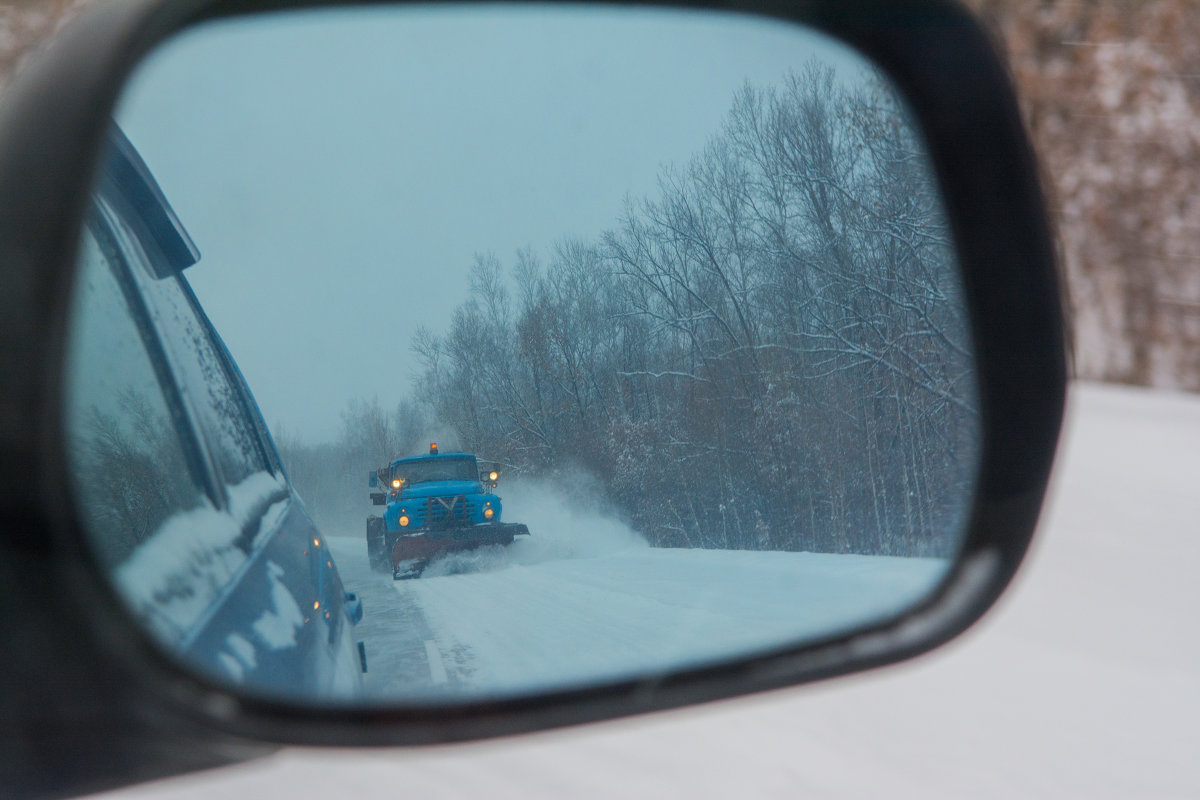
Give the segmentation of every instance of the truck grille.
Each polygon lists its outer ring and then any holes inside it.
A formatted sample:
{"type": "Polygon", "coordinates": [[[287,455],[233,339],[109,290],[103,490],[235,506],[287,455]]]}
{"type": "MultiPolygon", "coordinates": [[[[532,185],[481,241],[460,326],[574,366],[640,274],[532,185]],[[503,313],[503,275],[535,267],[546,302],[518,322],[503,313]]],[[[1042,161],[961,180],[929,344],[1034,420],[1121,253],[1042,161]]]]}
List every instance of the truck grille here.
{"type": "Polygon", "coordinates": [[[462,495],[454,497],[430,497],[425,499],[425,512],[424,516],[427,526],[433,528],[443,528],[466,523],[469,519],[466,498],[462,495]]]}

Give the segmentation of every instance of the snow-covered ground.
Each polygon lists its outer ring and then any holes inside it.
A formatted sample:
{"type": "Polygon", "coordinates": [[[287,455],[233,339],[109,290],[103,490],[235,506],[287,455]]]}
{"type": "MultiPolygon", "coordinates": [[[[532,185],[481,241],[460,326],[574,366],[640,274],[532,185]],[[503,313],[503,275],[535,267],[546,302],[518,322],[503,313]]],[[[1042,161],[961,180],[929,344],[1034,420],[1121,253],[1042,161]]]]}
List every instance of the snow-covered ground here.
{"type": "Polygon", "coordinates": [[[531,510],[527,520],[536,534],[511,545],[446,556],[431,563],[420,580],[397,581],[369,570],[363,537],[327,537],[348,590],[362,597],[366,614],[354,636],[365,641],[370,668],[366,690],[372,695],[405,698],[434,694],[490,696],[535,691],[653,673],[774,647],[777,643],[838,632],[898,611],[935,587],[948,565],[944,560],[876,556],[651,548],[631,534],[609,535],[586,520],[545,520],[531,510]]]}
{"type": "Polygon", "coordinates": [[[262,761],[111,794],[123,798],[203,798],[400,797],[626,797],[1173,798],[1200,797],[1200,628],[1193,617],[1200,604],[1200,398],[1107,387],[1076,386],[1051,501],[1034,552],[1014,588],[987,619],[955,643],[922,659],[862,676],[680,711],[495,742],[418,750],[349,751],[291,750],[262,761]]]}

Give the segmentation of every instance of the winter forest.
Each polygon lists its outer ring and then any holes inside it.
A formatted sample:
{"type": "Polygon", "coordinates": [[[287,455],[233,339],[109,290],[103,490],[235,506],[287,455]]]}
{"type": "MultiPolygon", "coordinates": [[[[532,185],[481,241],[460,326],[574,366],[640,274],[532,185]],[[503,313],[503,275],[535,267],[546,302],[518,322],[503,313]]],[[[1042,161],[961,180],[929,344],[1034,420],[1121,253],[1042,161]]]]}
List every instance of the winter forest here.
{"type": "MultiPolygon", "coordinates": [[[[1189,0],[1019,0],[968,0],[967,5],[981,17],[1010,66],[1028,131],[1041,160],[1046,195],[1059,240],[1073,340],[1073,374],[1082,379],[1196,390],[1200,385],[1200,297],[1193,255],[1198,209],[1194,164],[1200,144],[1200,83],[1194,74],[1200,19],[1189,0]]],[[[353,404],[344,414],[345,429],[338,443],[304,447],[285,431],[279,438],[303,487],[310,506],[328,520],[359,518],[360,465],[376,466],[389,453],[417,447],[433,426],[428,404],[390,398],[353,404]],[[337,463],[337,483],[316,485],[316,463],[337,463]]],[[[90,0],[42,0],[36,3],[0,3],[0,87],[23,60],[90,0]]],[[[558,254],[541,254],[545,274],[558,254]]],[[[509,311],[516,315],[522,298],[510,297],[509,311]]],[[[589,243],[602,256],[605,241],[589,243]]]]}
{"type": "Polygon", "coordinates": [[[419,330],[411,344],[425,370],[409,397],[353,403],[343,414],[343,434],[336,443],[314,446],[279,431],[278,443],[292,478],[319,524],[352,530],[362,524],[367,472],[398,455],[422,452],[432,438],[500,466],[506,479],[544,479],[599,501],[658,546],[949,556],[957,543],[950,538],[967,506],[978,447],[971,350],[947,222],[918,138],[889,90],[874,78],[846,85],[829,68],[812,63],[771,87],[746,85],[733,99],[722,129],[688,163],[662,167],[655,196],[630,201],[612,227],[589,240],[563,240],[549,253],[520,252],[507,259],[483,248],[472,266],[469,295],[454,311],[446,331],[419,330]]]}

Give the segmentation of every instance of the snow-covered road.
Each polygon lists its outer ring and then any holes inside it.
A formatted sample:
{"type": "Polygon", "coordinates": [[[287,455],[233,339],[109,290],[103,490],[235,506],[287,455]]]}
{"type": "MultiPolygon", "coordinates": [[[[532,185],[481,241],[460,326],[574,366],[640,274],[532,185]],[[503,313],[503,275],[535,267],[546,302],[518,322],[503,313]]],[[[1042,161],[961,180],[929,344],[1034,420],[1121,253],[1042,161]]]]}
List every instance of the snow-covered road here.
{"type": "Polygon", "coordinates": [[[491,548],[435,561],[420,580],[397,581],[369,570],[362,537],[328,537],[347,588],[362,596],[366,613],[355,635],[365,640],[369,661],[368,692],[403,698],[431,693],[494,695],[635,675],[776,646],[781,642],[834,632],[903,607],[934,586],[947,565],[941,560],[802,553],[652,549],[630,536],[605,541],[605,528],[577,519],[566,529],[545,529],[506,548],[491,548]],[[571,540],[584,540],[585,546],[571,547],[571,540]]]}

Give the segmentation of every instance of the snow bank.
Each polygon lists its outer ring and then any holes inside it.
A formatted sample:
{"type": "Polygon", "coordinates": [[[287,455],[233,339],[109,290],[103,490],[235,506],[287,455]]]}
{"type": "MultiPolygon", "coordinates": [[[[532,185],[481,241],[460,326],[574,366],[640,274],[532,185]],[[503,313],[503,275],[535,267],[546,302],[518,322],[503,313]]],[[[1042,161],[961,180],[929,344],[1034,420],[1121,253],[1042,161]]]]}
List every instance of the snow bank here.
{"type": "MultiPolygon", "coordinates": [[[[666,549],[641,546],[582,557],[521,563],[517,554],[505,571],[425,577],[397,585],[407,602],[420,609],[453,679],[443,689],[451,693],[491,696],[585,684],[698,665],[845,630],[900,610],[932,589],[945,572],[947,562],[935,559],[801,553],[666,549]]],[[[558,535],[586,537],[592,532],[587,527],[562,529],[558,535]]]]}

